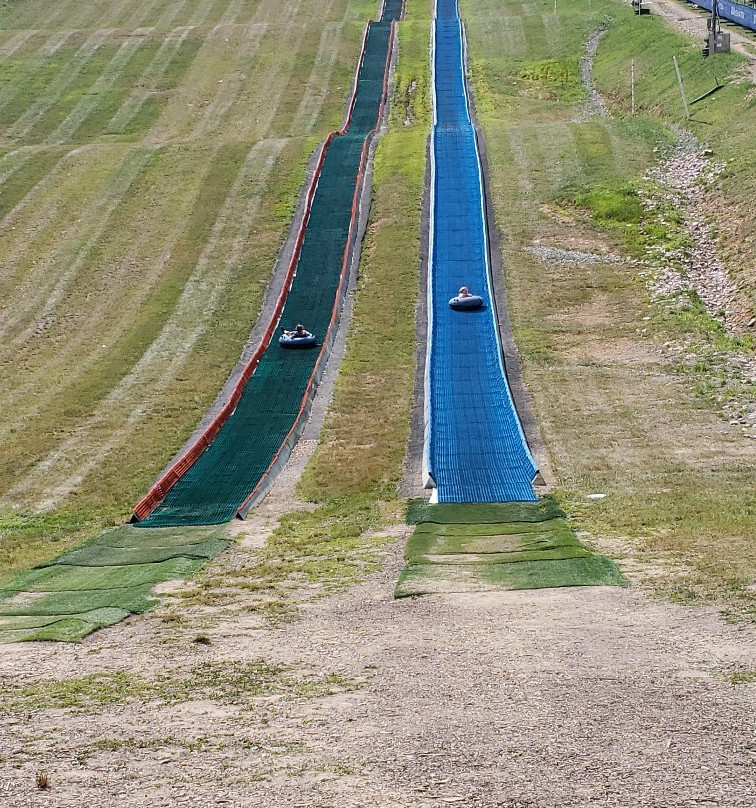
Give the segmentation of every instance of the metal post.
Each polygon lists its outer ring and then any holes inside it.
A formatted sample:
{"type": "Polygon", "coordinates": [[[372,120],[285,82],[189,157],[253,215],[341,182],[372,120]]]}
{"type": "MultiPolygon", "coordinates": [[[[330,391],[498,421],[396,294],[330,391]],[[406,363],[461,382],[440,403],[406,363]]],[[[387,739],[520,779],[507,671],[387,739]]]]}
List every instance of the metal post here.
{"type": "Polygon", "coordinates": [[[676,56],[673,56],[673,60],[677,77],[679,87],[681,94],[683,106],[685,111],[685,115],[686,119],[690,118],[688,105],[685,93],[679,68],[676,56]]]}
{"type": "Polygon", "coordinates": [[[632,59],[630,68],[631,84],[631,115],[635,116],[635,89],[634,66],[634,59],[632,59]]]}

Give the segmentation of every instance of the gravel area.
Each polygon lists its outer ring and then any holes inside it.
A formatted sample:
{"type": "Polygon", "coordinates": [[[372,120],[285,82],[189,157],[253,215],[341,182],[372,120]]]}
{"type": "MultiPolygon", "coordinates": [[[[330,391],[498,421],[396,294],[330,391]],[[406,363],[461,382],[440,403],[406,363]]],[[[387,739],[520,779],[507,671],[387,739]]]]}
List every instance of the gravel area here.
{"type": "Polygon", "coordinates": [[[656,299],[665,299],[687,291],[693,291],[699,296],[711,316],[721,320],[727,328],[735,329],[738,322],[751,320],[748,303],[728,274],[718,254],[717,241],[705,216],[703,204],[708,188],[724,169],[724,165],[712,159],[712,152],[703,146],[687,131],[677,128],[677,145],[646,175],[653,185],[653,191],[643,199],[646,209],[652,211],[664,206],[671,207],[682,220],[681,227],[691,246],[673,249],[657,248],[651,262],[657,273],[651,285],[656,299]]]}
{"type": "MultiPolygon", "coordinates": [[[[725,166],[714,159],[711,151],[700,144],[693,135],[682,129],[676,129],[677,145],[646,175],[651,184],[642,201],[647,210],[661,212],[660,222],[665,223],[663,210],[674,210],[679,223],[675,226],[685,237],[689,244],[678,247],[657,246],[646,262],[648,269],[642,273],[653,299],[671,309],[687,304],[692,292],[701,300],[709,315],[720,321],[731,334],[756,333],[756,317],[746,297],[729,276],[719,256],[717,240],[711,229],[704,204],[707,192],[725,166]]],[[[739,425],[745,437],[756,439],[756,401],[750,393],[756,384],[756,354],[745,349],[741,351],[708,352],[706,359],[712,370],[738,382],[743,392],[734,396],[728,388],[723,391],[722,410],[732,425],[739,425]]],[[[679,364],[694,366],[702,360],[698,349],[687,341],[667,342],[664,347],[665,354],[679,364]]]]}
{"type": "Polygon", "coordinates": [[[595,264],[620,263],[627,261],[622,256],[611,253],[605,254],[551,247],[540,245],[526,248],[525,251],[537,257],[543,261],[560,265],[580,264],[591,263],[595,264]]]}
{"type": "Polygon", "coordinates": [[[586,52],[580,63],[580,72],[581,80],[587,91],[588,95],[581,112],[573,122],[577,123],[595,117],[610,117],[608,109],[601,94],[595,88],[592,77],[593,62],[599,47],[600,42],[607,30],[606,26],[602,26],[592,34],[587,43],[586,52]]]}
{"type": "Polygon", "coordinates": [[[34,710],[3,717],[0,726],[2,793],[6,807],[109,808],[115,799],[121,808],[207,806],[435,808],[449,804],[487,808],[585,808],[595,806],[674,808],[698,805],[753,806],[754,685],[733,683],[731,674],[754,669],[754,638],[722,622],[713,611],[655,603],[633,590],[594,588],[392,600],[392,588],[402,560],[396,552],[379,575],[345,595],[312,602],[299,622],[267,627],[239,606],[235,612],[215,606],[189,612],[181,623],[165,622],[163,611],[99,633],[80,646],[6,646],[0,665],[2,684],[123,669],[145,676],[185,671],[190,664],[213,663],[232,670],[235,664],[258,660],[291,666],[303,676],[336,676],[347,685],[330,694],[269,695],[223,700],[199,696],[169,706],[159,700],[93,709],[34,710]],[[49,774],[51,789],[42,792],[33,785],[38,770],[49,774]],[[200,629],[210,645],[191,643],[200,629]]]}

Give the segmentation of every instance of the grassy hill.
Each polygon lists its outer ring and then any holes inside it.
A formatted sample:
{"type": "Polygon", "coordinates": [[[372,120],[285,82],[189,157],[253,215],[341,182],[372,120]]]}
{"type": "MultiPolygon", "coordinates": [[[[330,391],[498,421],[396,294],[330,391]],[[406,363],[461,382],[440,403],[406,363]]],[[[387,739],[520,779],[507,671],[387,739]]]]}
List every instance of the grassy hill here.
{"type": "MultiPolygon", "coordinates": [[[[2,571],[54,553],[56,540],[71,542],[121,517],[191,430],[223,381],[257,315],[262,290],[283,237],[312,145],[339,121],[369,5],[230,2],[47,4],[28,0],[12,3],[0,18],[0,202],[4,243],[2,282],[3,423],[0,493],[3,503],[2,571]]],[[[753,148],[753,93],[736,56],[702,62],[699,43],[609,0],[529,3],[461,0],[478,118],[485,136],[511,312],[528,389],[558,478],[557,494],[585,539],[626,562],[651,561],[639,573],[677,600],[712,598],[748,610],[753,563],[752,444],[722,418],[714,398],[697,394],[708,367],[685,371],[665,353],[665,344],[713,336],[729,351],[749,347],[721,340],[717,324],[696,310],[665,316],[648,298],[636,259],[648,245],[638,240],[638,192],[644,173],[673,140],[669,125],[682,122],[670,60],[677,54],[691,95],[728,76],[734,82],[701,105],[689,127],[727,160],[753,148]],[[589,107],[579,68],[588,41],[604,28],[592,73],[613,114],[606,118],[589,107]],[[637,58],[638,115],[629,116],[628,58],[637,58]],[[543,260],[544,249],[586,254],[585,259],[543,260]]],[[[299,490],[321,507],[287,517],[265,552],[271,576],[303,571],[317,579],[351,580],[377,552],[371,528],[400,514],[394,486],[401,476],[413,377],[414,313],[425,139],[428,131],[428,7],[409,1],[408,20],[400,25],[400,55],[389,133],[377,150],[373,205],[348,348],[323,436],[299,490]]],[[[747,294],[751,288],[753,175],[735,160],[720,180],[721,210],[737,225],[726,233],[731,265],[747,294]]]]}
{"type": "Polygon", "coordinates": [[[366,20],[374,13],[373,3],[339,1],[270,3],[253,0],[115,1],[83,4],[17,0],[0,10],[0,296],[0,365],[1,370],[0,489],[3,568],[52,552],[44,544],[57,537],[70,541],[126,515],[152,479],[191,432],[232,368],[257,317],[263,292],[287,228],[312,148],[341,121],[366,20]]]}

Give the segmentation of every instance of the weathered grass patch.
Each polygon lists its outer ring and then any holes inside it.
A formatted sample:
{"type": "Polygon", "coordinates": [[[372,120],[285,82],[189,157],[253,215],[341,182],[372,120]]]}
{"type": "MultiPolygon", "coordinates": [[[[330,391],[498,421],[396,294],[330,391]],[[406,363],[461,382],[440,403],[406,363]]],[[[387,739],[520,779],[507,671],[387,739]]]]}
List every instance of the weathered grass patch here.
{"type": "Polygon", "coordinates": [[[200,663],[184,671],[173,671],[153,677],[140,676],[128,672],[100,673],[57,680],[42,680],[23,685],[0,687],[0,714],[34,713],[52,709],[65,709],[95,713],[103,708],[137,702],[160,701],[166,704],[175,704],[194,700],[207,699],[223,704],[246,704],[256,697],[318,698],[359,689],[361,682],[335,672],[314,674],[296,671],[291,666],[258,660],[250,662],[230,661],[222,663],[200,663]]]}

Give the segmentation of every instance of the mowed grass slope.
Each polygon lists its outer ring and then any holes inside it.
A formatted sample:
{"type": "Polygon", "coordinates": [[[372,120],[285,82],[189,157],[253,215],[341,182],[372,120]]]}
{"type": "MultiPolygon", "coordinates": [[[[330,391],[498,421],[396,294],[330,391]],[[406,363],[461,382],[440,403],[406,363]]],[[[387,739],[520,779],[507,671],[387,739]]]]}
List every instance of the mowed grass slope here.
{"type": "MultiPolygon", "coordinates": [[[[524,374],[559,480],[558,492],[575,523],[603,548],[617,555],[647,553],[661,571],[660,587],[680,600],[715,596],[746,610],[753,597],[748,587],[756,569],[754,556],[753,445],[693,392],[693,384],[662,356],[658,343],[680,337],[674,323],[658,318],[643,289],[638,266],[628,262],[545,262],[528,251],[535,246],[639,256],[643,246],[638,226],[639,204],[635,191],[645,170],[672,139],[664,123],[679,123],[682,114],[671,59],[677,54],[692,92],[740,70],[738,56],[701,63],[699,41],[676,34],[656,19],[648,27],[621,3],[560,1],[556,17],[552,2],[461,2],[467,26],[473,87],[491,161],[491,183],[498,224],[503,236],[503,258],[515,336],[524,360],[524,374]],[[620,106],[609,119],[586,110],[578,67],[589,37],[603,25],[610,27],[596,57],[597,81],[620,106]],[[634,52],[641,78],[638,100],[642,115],[627,117],[629,60],[634,52]],[[586,500],[588,493],[605,493],[604,500],[586,500]],[[660,79],[654,101],[650,75],[660,79]]],[[[691,126],[729,155],[744,144],[739,132],[754,131],[752,89],[739,82],[704,103],[691,126]],[[726,123],[730,108],[738,109],[737,126],[726,123]]],[[[752,222],[752,176],[739,165],[728,170],[722,190],[732,220],[752,222]]],[[[745,228],[739,228],[741,253],[754,257],[745,228]]]]}
{"type": "Polygon", "coordinates": [[[50,4],[39,0],[23,0],[0,10],[0,263],[0,411],[0,576],[57,552],[56,542],[68,543],[124,518],[154,477],[193,430],[233,366],[258,314],[264,290],[289,223],[314,145],[339,124],[351,86],[365,21],[374,13],[374,4],[344,0],[273,2],[249,0],[116,1],[50,4]]]}

